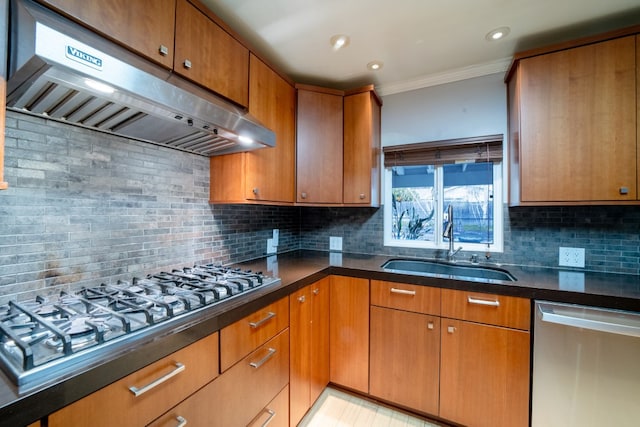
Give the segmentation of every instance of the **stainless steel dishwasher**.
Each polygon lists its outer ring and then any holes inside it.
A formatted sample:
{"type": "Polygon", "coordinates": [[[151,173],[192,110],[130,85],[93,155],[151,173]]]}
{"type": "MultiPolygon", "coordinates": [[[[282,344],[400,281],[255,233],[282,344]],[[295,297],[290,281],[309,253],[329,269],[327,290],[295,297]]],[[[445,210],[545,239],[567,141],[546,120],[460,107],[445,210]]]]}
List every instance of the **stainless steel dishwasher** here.
{"type": "Polygon", "coordinates": [[[613,310],[574,305],[537,301],[534,335],[532,402],[532,427],[539,427],[640,426],[640,313],[613,310]]]}

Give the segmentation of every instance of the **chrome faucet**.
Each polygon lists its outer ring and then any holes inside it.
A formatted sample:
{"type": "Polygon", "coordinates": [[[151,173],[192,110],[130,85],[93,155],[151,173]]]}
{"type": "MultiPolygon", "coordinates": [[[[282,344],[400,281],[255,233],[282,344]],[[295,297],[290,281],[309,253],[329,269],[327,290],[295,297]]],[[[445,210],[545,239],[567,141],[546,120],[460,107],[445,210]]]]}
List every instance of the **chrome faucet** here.
{"type": "Polygon", "coordinates": [[[449,239],[449,249],[447,255],[447,261],[451,262],[455,262],[454,256],[463,248],[461,247],[454,250],[454,228],[453,211],[453,207],[449,203],[447,212],[448,220],[447,224],[444,231],[443,236],[449,239]]]}

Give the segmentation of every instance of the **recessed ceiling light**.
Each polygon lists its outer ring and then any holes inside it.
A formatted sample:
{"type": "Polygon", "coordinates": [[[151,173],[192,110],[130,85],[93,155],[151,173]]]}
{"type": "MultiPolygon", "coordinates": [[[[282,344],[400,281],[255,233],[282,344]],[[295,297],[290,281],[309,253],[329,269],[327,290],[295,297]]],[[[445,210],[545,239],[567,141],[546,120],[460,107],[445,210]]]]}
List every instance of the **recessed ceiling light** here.
{"type": "Polygon", "coordinates": [[[493,30],[486,34],[485,39],[489,41],[494,41],[499,40],[507,36],[510,32],[510,28],[505,26],[504,27],[500,27],[493,30]]]}
{"type": "Polygon", "coordinates": [[[347,35],[342,34],[338,34],[333,36],[330,38],[330,43],[334,50],[338,50],[345,47],[349,45],[350,41],[350,37],[347,35]]]}
{"type": "Polygon", "coordinates": [[[382,61],[372,61],[367,64],[367,68],[372,71],[376,71],[380,70],[383,66],[384,65],[382,61]]]}

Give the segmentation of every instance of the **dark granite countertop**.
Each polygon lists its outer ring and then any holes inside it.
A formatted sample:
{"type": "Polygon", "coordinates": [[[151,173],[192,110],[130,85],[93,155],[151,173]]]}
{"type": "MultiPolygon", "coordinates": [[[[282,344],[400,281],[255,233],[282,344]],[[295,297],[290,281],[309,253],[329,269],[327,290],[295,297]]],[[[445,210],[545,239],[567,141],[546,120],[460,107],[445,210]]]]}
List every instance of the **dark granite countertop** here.
{"type": "Polygon", "coordinates": [[[382,264],[393,257],[388,256],[332,253],[316,251],[296,251],[241,263],[239,267],[276,275],[282,279],[281,283],[257,290],[245,296],[194,313],[183,321],[136,342],[130,348],[109,356],[108,360],[65,379],[30,391],[19,390],[4,374],[0,373],[0,426],[16,426],[25,425],[52,412],[232,323],[253,312],[293,292],[330,274],[349,276],[498,294],[627,310],[640,311],[640,276],[621,275],[537,267],[501,266],[518,279],[514,282],[487,281],[440,275],[431,277],[413,274],[398,274],[381,268],[382,264]]]}

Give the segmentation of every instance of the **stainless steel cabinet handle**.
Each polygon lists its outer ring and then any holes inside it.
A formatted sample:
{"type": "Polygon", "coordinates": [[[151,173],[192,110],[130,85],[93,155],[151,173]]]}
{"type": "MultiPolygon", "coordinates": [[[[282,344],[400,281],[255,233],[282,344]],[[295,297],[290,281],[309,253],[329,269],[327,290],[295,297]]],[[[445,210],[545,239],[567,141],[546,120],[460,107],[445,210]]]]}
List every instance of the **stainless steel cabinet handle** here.
{"type": "Polygon", "coordinates": [[[318,295],[320,291],[317,287],[316,289],[313,290],[313,294],[316,295],[318,295]]]}
{"type": "Polygon", "coordinates": [[[272,420],[275,417],[276,413],[276,412],[270,409],[266,409],[266,411],[269,415],[269,416],[262,425],[262,427],[266,427],[272,420]]]}
{"type": "Polygon", "coordinates": [[[412,296],[416,295],[416,291],[399,289],[395,288],[391,288],[390,291],[391,293],[407,295],[412,295],[412,296]]]}
{"type": "Polygon", "coordinates": [[[304,303],[306,301],[306,297],[304,295],[297,298],[297,299],[300,303],[304,303]]]}
{"type": "Polygon", "coordinates": [[[257,369],[265,363],[271,358],[274,356],[277,350],[273,348],[269,348],[268,350],[268,354],[263,358],[256,362],[252,362],[248,364],[255,369],[257,369]]]}
{"type": "Polygon", "coordinates": [[[453,334],[454,333],[456,328],[453,326],[448,326],[447,328],[447,332],[450,334],[453,334]]]}
{"type": "Polygon", "coordinates": [[[498,307],[500,306],[500,302],[497,300],[488,300],[477,298],[470,296],[468,298],[468,303],[472,304],[483,305],[487,306],[498,307]]]}
{"type": "Polygon", "coordinates": [[[633,312],[626,312],[582,306],[575,306],[553,303],[537,303],[538,309],[542,321],[571,327],[575,327],[613,334],[624,335],[635,337],[640,337],[640,315],[633,312]]]}
{"type": "Polygon", "coordinates": [[[362,192],[359,196],[359,197],[361,200],[365,199],[365,194],[363,193],[362,192]]]}
{"type": "Polygon", "coordinates": [[[257,196],[259,193],[259,188],[253,188],[253,191],[252,189],[253,194],[257,196]]]}
{"type": "Polygon", "coordinates": [[[307,193],[306,192],[302,192],[301,194],[301,198],[304,199],[308,198],[307,197],[307,193]]]}
{"type": "Polygon", "coordinates": [[[428,322],[427,327],[429,330],[433,330],[434,328],[434,323],[432,322],[428,322]]]}
{"type": "Polygon", "coordinates": [[[255,329],[259,327],[263,324],[276,316],[276,313],[272,312],[268,312],[266,316],[262,319],[256,322],[249,322],[249,326],[253,329],[255,329]]]}
{"type": "Polygon", "coordinates": [[[192,64],[190,60],[186,59],[185,59],[183,63],[184,67],[184,68],[189,69],[192,67],[192,64]]]}
{"type": "Polygon", "coordinates": [[[161,56],[167,56],[168,54],[168,47],[163,45],[160,45],[158,50],[161,56]]]}
{"type": "Polygon", "coordinates": [[[177,416],[176,419],[178,422],[179,424],[175,427],[183,427],[187,425],[188,424],[187,420],[183,417],[181,416],[177,416]]]}
{"type": "Polygon", "coordinates": [[[161,384],[178,374],[186,369],[185,365],[176,361],[175,366],[176,368],[167,374],[155,380],[142,388],[138,388],[133,386],[128,389],[137,397],[143,394],[161,384]]]}

